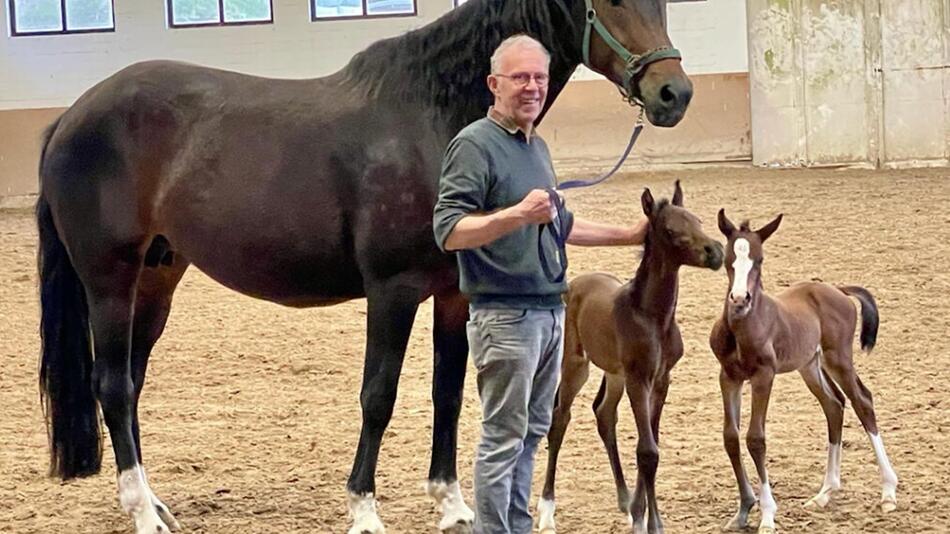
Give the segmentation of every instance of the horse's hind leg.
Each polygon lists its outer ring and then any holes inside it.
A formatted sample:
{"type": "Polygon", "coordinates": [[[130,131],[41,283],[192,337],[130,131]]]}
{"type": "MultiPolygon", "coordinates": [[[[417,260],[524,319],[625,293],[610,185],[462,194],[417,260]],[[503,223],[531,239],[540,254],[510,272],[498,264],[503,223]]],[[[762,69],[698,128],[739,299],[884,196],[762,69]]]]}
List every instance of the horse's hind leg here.
{"type": "Polygon", "coordinates": [[[839,349],[825,352],[823,361],[827,370],[851,401],[854,410],[868,435],[875,453],[880,472],[882,483],[882,496],[881,507],[884,512],[889,512],[896,509],[896,488],[898,484],[898,479],[891,465],[883,444],[876,421],[871,392],[864,386],[854,369],[850,345],[852,340],[848,339],[847,344],[842,343],[839,349]]]}
{"type": "MultiPolygon", "coordinates": [[[[140,455],[133,427],[135,412],[136,396],[131,367],[131,349],[136,288],[144,262],[140,244],[100,245],[103,252],[84,265],[77,265],[86,287],[95,358],[93,382],[105,421],[109,429],[117,465],[119,500],[124,511],[132,517],[138,534],[168,532],[171,526],[161,518],[153,501],[140,460],[140,455]]],[[[76,254],[84,259],[90,259],[80,254],[76,254]]]]}
{"type": "MultiPolygon", "coordinates": [[[[560,449],[571,418],[571,405],[588,378],[589,372],[589,363],[579,346],[571,346],[564,352],[561,369],[561,380],[557,390],[551,425],[547,436],[548,444],[548,458],[544,486],[538,505],[539,520],[538,525],[540,534],[556,532],[554,517],[555,505],[555,484],[557,461],[560,449]]],[[[566,333],[565,343],[576,343],[571,339],[576,337],[566,333]]]]}
{"type": "MultiPolygon", "coordinates": [[[[140,465],[144,466],[140,436],[140,429],[138,413],[138,404],[144,384],[149,356],[155,344],[163,332],[170,310],[173,293],[188,264],[179,255],[169,256],[170,265],[163,264],[146,267],[140,274],[137,288],[133,324],[131,355],[131,369],[133,388],[132,431],[140,465]]],[[[178,530],[178,523],[167,507],[151,490],[143,466],[142,471],[146,491],[150,495],[149,499],[162,520],[173,530],[178,530]]]]}
{"type": "Polygon", "coordinates": [[[593,405],[598,431],[604,445],[612,472],[616,488],[618,507],[622,513],[629,514],[630,510],[630,496],[623,471],[618,449],[616,428],[618,419],[618,406],[624,392],[624,378],[622,374],[605,374],[593,405]]]}
{"type": "Polygon", "coordinates": [[[820,349],[815,359],[799,371],[809,390],[818,399],[827,420],[829,441],[827,466],[823,483],[819,492],[805,503],[806,507],[816,506],[823,509],[830,501],[833,493],[841,488],[840,473],[842,446],[841,441],[844,404],[844,399],[841,393],[825,374],[820,365],[821,354],[820,349]]]}
{"type": "Polygon", "coordinates": [[[455,290],[448,294],[443,294],[435,296],[433,338],[434,350],[434,367],[432,393],[434,409],[434,421],[432,435],[432,455],[426,491],[441,508],[443,515],[438,526],[443,532],[457,534],[471,531],[474,514],[462,497],[456,470],[457,433],[468,354],[468,342],[466,332],[466,324],[468,316],[467,301],[455,290]]]}

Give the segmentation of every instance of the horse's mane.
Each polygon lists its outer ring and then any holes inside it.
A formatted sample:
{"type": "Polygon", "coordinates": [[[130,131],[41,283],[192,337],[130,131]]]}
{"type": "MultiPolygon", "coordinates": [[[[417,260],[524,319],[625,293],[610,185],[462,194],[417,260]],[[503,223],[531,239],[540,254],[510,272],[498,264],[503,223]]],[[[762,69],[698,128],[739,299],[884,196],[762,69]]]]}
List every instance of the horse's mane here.
{"type": "Polygon", "coordinates": [[[370,98],[400,103],[419,102],[433,107],[455,124],[462,125],[485,112],[493,100],[485,81],[490,69],[489,57],[503,39],[517,33],[525,33],[542,42],[551,54],[552,86],[558,75],[566,79],[578,62],[579,52],[571,35],[564,35],[565,24],[574,31],[570,16],[572,0],[471,0],[424,27],[393,38],[378,41],[356,55],[339,74],[348,86],[370,98]]]}

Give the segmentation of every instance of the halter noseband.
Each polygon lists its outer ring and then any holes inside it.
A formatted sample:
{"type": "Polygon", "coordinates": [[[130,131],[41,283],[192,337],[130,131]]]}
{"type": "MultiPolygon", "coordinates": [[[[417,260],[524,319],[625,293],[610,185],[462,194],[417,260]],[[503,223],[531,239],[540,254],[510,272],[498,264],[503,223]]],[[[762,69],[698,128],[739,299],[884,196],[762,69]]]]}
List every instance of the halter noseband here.
{"type": "Polygon", "coordinates": [[[591,29],[592,27],[605,42],[626,64],[623,77],[622,85],[620,89],[624,99],[632,104],[639,104],[634,94],[632,83],[636,76],[640,74],[649,64],[665,59],[682,59],[681,53],[676,49],[670,46],[663,46],[655,48],[639,55],[633,54],[614,38],[598,17],[591,0],[585,0],[586,8],[586,18],[584,34],[582,43],[583,61],[586,67],[592,68],[590,61],[590,51],[591,29]]]}

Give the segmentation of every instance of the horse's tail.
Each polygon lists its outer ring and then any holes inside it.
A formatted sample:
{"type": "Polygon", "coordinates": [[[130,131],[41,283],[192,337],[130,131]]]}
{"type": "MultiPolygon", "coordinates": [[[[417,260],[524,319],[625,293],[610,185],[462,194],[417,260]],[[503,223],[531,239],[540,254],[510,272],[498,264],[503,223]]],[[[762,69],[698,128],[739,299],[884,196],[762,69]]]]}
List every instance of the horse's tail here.
{"type": "Polygon", "coordinates": [[[841,286],[837,288],[847,295],[857,298],[861,304],[861,329],[860,340],[862,350],[869,353],[875,345],[879,326],[879,317],[878,308],[875,300],[871,293],[862,287],[856,286],[841,286]]]}
{"type": "MultiPolygon", "coordinates": [[[[45,415],[50,451],[50,475],[67,479],[95,474],[100,471],[102,452],[97,404],[92,385],[93,355],[91,350],[87,303],[84,288],[55,227],[50,207],[41,192],[36,204],[36,215],[39,237],[37,262],[39,275],[41,314],[40,334],[41,338],[40,393],[45,415]]],[[[46,131],[40,165],[42,176],[47,146],[58,121],[46,131]]]]}

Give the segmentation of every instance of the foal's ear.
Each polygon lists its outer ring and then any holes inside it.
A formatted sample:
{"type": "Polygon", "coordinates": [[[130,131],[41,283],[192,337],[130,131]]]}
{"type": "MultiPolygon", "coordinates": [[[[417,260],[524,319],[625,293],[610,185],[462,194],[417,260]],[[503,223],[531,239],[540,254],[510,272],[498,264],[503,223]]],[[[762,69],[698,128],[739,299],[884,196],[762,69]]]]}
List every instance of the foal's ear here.
{"type": "Polygon", "coordinates": [[[724,208],[721,208],[718,213],[717,220],[718,218],[718,226],[721,232],[728,238],[729,238],[736,233],[736,228],[734,224],[729,220],[725,214],[724,208]]]}
{"type": "Polygon", "coordinates": [[[645,215],[649,218],[653,215],[655,207],[655,202],[651,192],[650,192],[649,188],[645,188],[641,198],[642,207],[645,215]]]}
{"type": "Polygon", "coordinates": [[[676,206],[683,207],[683,191],[680,185],[680,181],[676,179],[675,183],[675,187],[674,194],[672,200],[672,204],[676,206]]]}
{"type": "Polygon", "coordinates": [[[761,228],[755,232],[759,237],[762,242],[765,242],[778,228],[783,218],[783,214],[779,214],[776,218],[765,226],[761,228]]]}

